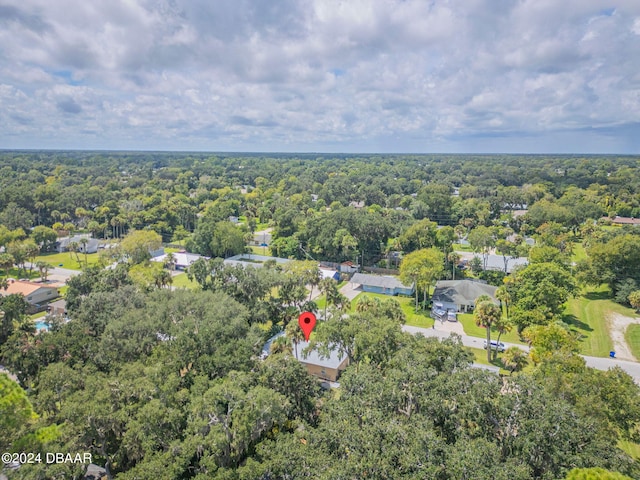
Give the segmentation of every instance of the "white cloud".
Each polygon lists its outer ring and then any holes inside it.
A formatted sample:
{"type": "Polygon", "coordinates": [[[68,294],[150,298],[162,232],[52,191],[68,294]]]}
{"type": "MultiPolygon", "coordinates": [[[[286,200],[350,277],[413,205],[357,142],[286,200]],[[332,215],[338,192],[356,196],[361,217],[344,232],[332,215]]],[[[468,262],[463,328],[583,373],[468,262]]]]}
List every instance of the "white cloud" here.
{"type": "Polygon", "coordinates": [[[636,1],[624,0],[613,6],[600,0],[437,0],[429,3],[419,0],[285,0],[279,2],[166,0],[87,2],[75,0],[12,0],[0,8],[0,123],[0,146],[15,147],[228,149],[245,150],[376,150],[367,144],[389,151],[442,148],[457,150],[500,146],[517,150],[517,137],[529,149],[531,135],[574,141],[572,149],[597,148],[598,142],[574,140],[606,127],[602,150],[616,148],[612,136],[620,135],[619,150],[640,149],[639,116],[640,7],[636,1]]]}

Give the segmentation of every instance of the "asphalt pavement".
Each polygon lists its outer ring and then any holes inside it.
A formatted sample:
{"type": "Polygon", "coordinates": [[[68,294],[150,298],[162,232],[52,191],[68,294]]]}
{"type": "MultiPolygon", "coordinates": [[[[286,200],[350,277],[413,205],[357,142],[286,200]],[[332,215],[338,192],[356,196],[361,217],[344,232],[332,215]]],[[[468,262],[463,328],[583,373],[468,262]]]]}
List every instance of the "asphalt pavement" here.
{"type": "MultiPolygon", "coordinates": [[[[636,383],[640,383],[640,363],[609,358],[586,356],[582,355],[589,367],[605,371],[616,366],[618,366],[632,377],[636,383]]],[[[405,325],[401,328],[406,332],[416,334],[420,333],[427,337],[446,338],[453,332],[437,328],[432,329],[405,325]]],[[[464,346],[483,349],[484,339],[467,335],[460,335],[464,346]]],[[[529,347],[525,345],[515,344],[504,342],[506,348],[513,346],[517,347],[528,353],[529,347]]]]}

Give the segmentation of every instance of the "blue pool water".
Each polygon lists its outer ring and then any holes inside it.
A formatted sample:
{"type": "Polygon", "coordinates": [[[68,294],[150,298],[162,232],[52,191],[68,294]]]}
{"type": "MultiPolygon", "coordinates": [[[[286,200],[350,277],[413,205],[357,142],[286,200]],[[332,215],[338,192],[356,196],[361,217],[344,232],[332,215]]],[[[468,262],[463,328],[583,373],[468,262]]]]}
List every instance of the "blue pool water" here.
{"type": "Polygon", "coordinates": [[[35,327],[37,331],[44,330],[44,331],[48,331],[49,329],[49,325],[47,322],[40,320],[39,320],[35,322],[35,327]]]}

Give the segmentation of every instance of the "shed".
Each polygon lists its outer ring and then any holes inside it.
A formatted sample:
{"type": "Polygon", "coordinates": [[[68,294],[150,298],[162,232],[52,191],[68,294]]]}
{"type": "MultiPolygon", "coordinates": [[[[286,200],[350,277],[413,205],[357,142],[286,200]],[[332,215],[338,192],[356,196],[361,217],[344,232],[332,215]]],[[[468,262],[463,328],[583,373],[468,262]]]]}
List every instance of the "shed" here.
{"type": "Polygon", "coordinates": [[[321,268],[319,268],[322,278],[330,278],[339,282],[340,280],[340,273],[336,270],[319,267],[321,268]]]}
{"type": "Polygon", "coordinates": [[[359,285],[362,290],[366,292],[377,293],[389,295],[396,295],[400,294],[405,295],[413,295],[414,291],[414,285],[409,286],[405,285],[396,278],[392,276],[385,276],[355,273],[350,281],[353,284],[359,285]]]}
{"type": "Polygon", "coordinates": [[[469,312],[473,310],[477,298],[482,295],[488,295],[498,304],[495,294],[497,287],[488,284],[484,282],[471,280],[451,280],[437,282],[432,298],[434,309],[438,309],[446,311],[452,310],[458,312],[469,312]]]}
{"type": "Polygon", "coordinates": [[[67,312],[66,307],[66,299],[61,299],[56,301],[49,304],[48,311],[48,315],[61,316],[66,316],[67,312]]]}

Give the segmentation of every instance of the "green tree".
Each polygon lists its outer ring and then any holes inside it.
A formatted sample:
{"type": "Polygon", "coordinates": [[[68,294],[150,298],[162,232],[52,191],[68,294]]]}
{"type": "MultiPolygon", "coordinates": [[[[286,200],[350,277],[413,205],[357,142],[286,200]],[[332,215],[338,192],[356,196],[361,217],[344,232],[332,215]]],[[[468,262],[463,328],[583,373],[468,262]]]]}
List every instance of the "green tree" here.
{"type": "Polygon", "coordinates": [[[10,379],[7,375],[0,373],[0,431],[2,431],[2,435],[0,435],[0,449],[4,452],[12,450],[12,444],[18,440],[21,436],[28,432],[28,428],[38,417],[29,400],[26,393],[17,383],[10,379]]]}
{"type": "Polygon", "coordinates": [[[633,480],[628,476],[620,473],[607,470],[599,467],[593,468],[574,468],[568,473],[565,480],[633,480]]]}
{"type": "Polygon", "coordinates": [[[472,229],[468,236],[468,240],[474,252],[481,253],[483,258],[483,269],[486,270],[488,258],[491,248],[496,247],[495,231],[490,227],[480,226],[472,229]]]}
{"type": "Polygon", "coordinates": [[[122,240],[121,244],[122,252],[126,255],[132,264],[139,264],[149,259],[151,256],[150,252],[159,249],[162,244],[162,237],[157,233],[150,230],[133,230],[122,240]]]}
{"type": "Polygon", "coordinates": [[[15,261],[13,256],[9,253],[4,252],[6,253],[0,253],[0,266],[4,271],[4,275],[8,277],[9,271],[13,266],[15,261]]]}
{"type": "Polygon", "coordinates": [[[506,349],[503,354],[501,360],[506,369],[510,370],[510,375],[523,369],[528,363],[527,357],[528,357],[527,353],[518,347],[513,346],[506,349]]]}
{"type": "Polygon", "coordinates": [[[563,304],[572,296],[576,294],[578,290],[575,280],[566,269],[553,263],[535,263],[519,269],[510,276],[505,279],[505,285],[511,298],[511,302],[514,307],[511,317],[520,332],[532,323],[547,323],[558,317],[561,313],[563,304]],[[534,318],[538,318],[541,320],[532,322],[534,318]]]}
{"type": "Polygon", "coordinates": [[[46,282],[48,277],[49,270],[53,268],[53,265],[45,261],[40,261],[36,262],[35,266],[38,268],[41,279],[44,282],[46,282]]]}
{"type": "Polygon", "coordinates": [[[34,227],[31,233],[31,237],[36,244],[40,247],[42,251],[47,252],[52,251],[55,244],[57,240],[57,235],[55,231],[51,228],[41,225],[34,227]]]}
{"type": "Polygon", "coordinates": [[[434,281],[440,278],[444,270],[444,255],[438,250],[434,248],[417,250],[409,254],[404,257],[400,266],[400,280],[409,285],[413,283],[416,289],[415,306],[416,312],[418,308],[418,291],[422,288],[424,295],[423,300],[426,309],[427,299],[430,287],[434,281]]]}
{"type": "MultiPolygon", "coordinates": [[[[477,299],[476,302],[473,315],[476,325],[479,326],[484,327],[486,331],[487,355],[487,361],[491,362],[491,327],[500,321],[502,313],[500,307],[494,303],[491,299],[487,299],[482,296],[477,299]]],[[[496,351],[498,347],[496,344],[496,351]]]]}
{"type": "Polygon", "coordinates": [[[632,292],[628,295],[628,300],[631,306],[636,309],[636,311],[640,312],[640,290],[636,290],[632,292]]]}

